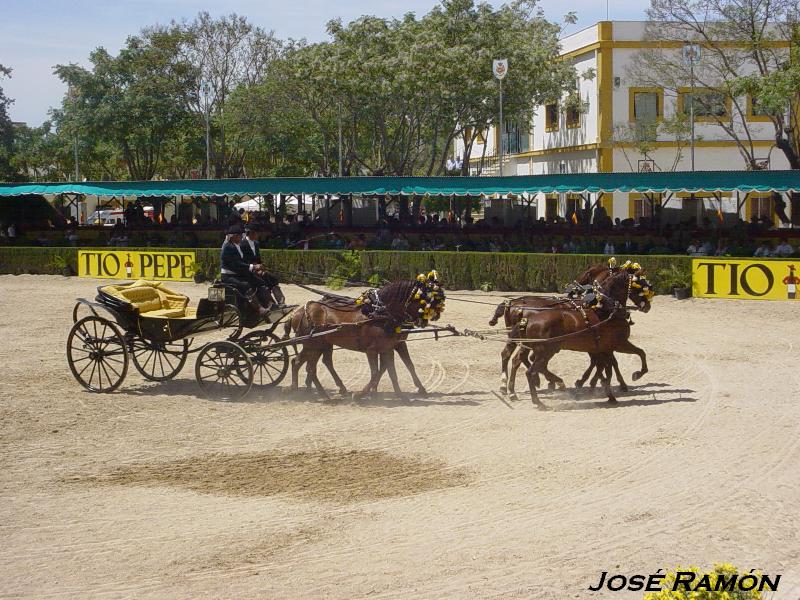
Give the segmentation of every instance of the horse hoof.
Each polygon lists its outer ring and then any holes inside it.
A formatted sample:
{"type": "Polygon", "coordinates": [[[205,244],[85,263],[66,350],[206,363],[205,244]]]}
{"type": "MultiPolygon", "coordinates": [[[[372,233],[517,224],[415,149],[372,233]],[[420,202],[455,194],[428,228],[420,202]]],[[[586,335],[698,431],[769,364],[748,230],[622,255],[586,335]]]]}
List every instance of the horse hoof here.
{"type": "Polygon", "coordinates": [[[507,397],[509,401],[515,401],[513,402],[519,401],[519,399],[516,393],[513,393],[507,397]]]}
{"type": "Polygon", "coordinates": [[[581,388],[584,382],[581,380],[576,380],[575,383],[575,387],[577,388],[581,388]]]}
{"type": "Polygon", "coordinates": [[[557,388],[563,390],[565,389],[565,385],[564,382],[559,380],[556,383],[557,388]]]}
{"type": "Polygon", "coordinates": [[[640,371],[637,371],[633,373],[632,377],[633,381],[637,381],[642,377],[644,373],[640,371]]]}
{"type": "Polygon", "coordinates": [[[625,384],[621,384],[620,386],[620,390],[623,392],[625,392],[629,391],[629,389],[627,385],[625,384]]]}
{"type": "Polygon", "coordinates": [[[345,396],[348,394],[348,390],[344,387],[343,387],[339,389],[339,393],[341,396],[345,396]]]}
{"type": "Polygon", "coordinates": [[[556,384],[553,382],[548,382],[548,390],[555,390],[556,388],[556,384]]]}
{"type": "Polygon", "coordinates": [[[424,387],[420,387],[419,389],[418,387],[418,395],[423,396],[421,397],[426,397],[428,396],[428,392],[427,391],[424,387]]]}
{"type": "Polygon", "coordinates": [[[614,397],[612,396],[608,398],[608,403],[611,404],[617,404],[617,399],[614,397]]]}
{"type": "Polygon", "coordinates": [[[549,408],[540,402],[534,402],[534,404],[538,410],[543,411],[547,411],[550,409],[549,408]]]}

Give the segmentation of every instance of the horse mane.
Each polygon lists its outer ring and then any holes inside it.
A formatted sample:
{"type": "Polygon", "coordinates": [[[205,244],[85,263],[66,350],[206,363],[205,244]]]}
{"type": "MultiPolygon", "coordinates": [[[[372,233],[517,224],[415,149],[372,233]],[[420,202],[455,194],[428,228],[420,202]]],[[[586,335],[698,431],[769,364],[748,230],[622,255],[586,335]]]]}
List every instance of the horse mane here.
{"type": "Polygon", "coordinates": [[[601,273],[609,269],[608,264],[602,262],[591,266],[574,281],[580,285],[587,285],[593,283],[594,279],[601,273]]]}
{"type": "Polygon", "coordinates": [[[409,298],[416,283],[415,280],[404,279],[395,281],[385,285],[377,290],[378,299],[385,305],[397,303],[405,303],[409,298]]]}

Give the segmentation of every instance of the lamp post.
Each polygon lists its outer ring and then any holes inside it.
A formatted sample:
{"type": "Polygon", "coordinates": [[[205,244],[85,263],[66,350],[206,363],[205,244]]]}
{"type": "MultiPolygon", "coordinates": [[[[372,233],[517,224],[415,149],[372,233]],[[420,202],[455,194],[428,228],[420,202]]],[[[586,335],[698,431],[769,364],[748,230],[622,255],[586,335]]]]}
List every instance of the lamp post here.
{"type": "Polygon", "coordinates": [[[210,172],[210,114],[209,93],[210,91],[208,82],[204,82],[202,88],[204,103],[205,122],[206,128],[205,134],[206,156],[206,166],[205,179],[211,179],[210,172]]]}
{"type": "Polygon", "coordinates": [[[499,142],[498,146],[499,166],[499,174],[503,177],[503,143],[504,131],[503,108],[503,102],[502,81],[506,75],[508,70],[508,63],[507,59],[501,59],[497,60],[493,60],[493,73],[499,84],[499,111],[498,138],[499,142]]]}
{"type": "Polygon", "coordinates": [[[701,47],[697,44],[691,44],[687,42],[683,47],[683,57],[685,62],[688,63],[690,71],[690,95],[691,99],[690,108],[690,143],[691,171],[695,171],[695,128],[694,105],[694,66],[700,62],[701,56],[701,47]]]}

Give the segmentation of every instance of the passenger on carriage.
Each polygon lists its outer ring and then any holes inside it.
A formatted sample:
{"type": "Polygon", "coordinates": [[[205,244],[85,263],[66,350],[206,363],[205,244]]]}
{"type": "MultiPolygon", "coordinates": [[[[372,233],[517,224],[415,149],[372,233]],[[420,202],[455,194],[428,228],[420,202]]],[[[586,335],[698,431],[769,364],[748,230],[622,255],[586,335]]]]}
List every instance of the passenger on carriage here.
{"type": "Polygon", "coordinates": [[[285,297],[280,288],[278,279],[273,275],[264,269],[260,253],[260,244],[259,240],[260,228],[256,223],[249,223],[244,226],[245,234],[240,244],[244,260],[252,264],[256,264],[261,267],[260,274],[253,273],[253,276],[256,280],[257,289],[264,289],[269,297],[263,299],[259,298],[262,303],[266,300],[267,304],[283,305],[285,302],[285,297]]]}
{"type": "Polygon", "coordinates": [[[266,316],[269,312],[269,294],[263,281],[258,277],[261,272],[260,265],[248,262],[245,258],[240,245],[244,231],[241,224],[230,225],[226,232],[226,237],[221,250],[221,278],[222,282],[235,288],[249,301],[251,306],[258,311],[260,317],[266,316]]]}

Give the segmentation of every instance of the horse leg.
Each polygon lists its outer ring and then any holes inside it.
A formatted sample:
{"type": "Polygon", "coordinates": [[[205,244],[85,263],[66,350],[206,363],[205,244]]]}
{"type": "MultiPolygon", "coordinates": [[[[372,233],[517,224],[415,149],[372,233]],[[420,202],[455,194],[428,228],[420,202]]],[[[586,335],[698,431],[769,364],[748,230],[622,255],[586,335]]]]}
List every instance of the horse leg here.
{"type": "Polygon", "coordinates": [[[532,403],[544,411],[547,407],[539,400],[534,381],[534,375],[542,370],[543,366],[545,369],[550,358],[556,353],[551,349],[544,347],[535,349],[533,360],[526,371],[530,390],[532,403]]]}
{"type": "Polygon", "coordinates": [[[516,347],[516,343],[507,343],[501,353],[501,381],[500,392],[504,394],[508,392],[508,364],[509,360],[513,354],[516,347]]]}
{"type": "Polygon", "coordinates": [[[611,360],[611,356],[609,352],[608,354],[603,354],[599,361],[598,372],[602,371],[601,380],[605,391],[608,397],[608,403],[616,403],[617,401],[616,397],[615,397],[611,388],[611,377],[612,373],[611,360]]]}
{"type": "Polygon", "coordinates": [[[624,380],[619,368],[618,362],[613,352],[610,355],[610,362],[613,369],[615,375],[620,386],[620,390],[624,392],[628,392],[628,386],[624,380]]]}
{"type": "Polygon", "coordinates": [[[353,396],[359,398],[369,395],[374,389],[376,389],[382,373],[379,368],[378,354],[373,351],[367,351],[366,353],[368,362],[370,367],[371,376],[369,381],[365,387],[358,393],[353,396]]]}
{"type": "Polygon", "coordinates": [[[395,350],[409,372],[412,378],[414,384],[417,388],[419,394],[423,396],[427,396],[427,391],[416,373],[414,365],[409,354],[406,342],[401,342],[395,349],[395,350]]]}
{"type": "Polygon", "coordinates": [[[324,352],[317,350],[312,353],[307,365],[307,370],[318,392],[323,399],[327,401],[331,400],[331,399],[319,380],[317,374],[317,366],[321,355],[324,352]]]}
{"type": "MultiPolygon", "coordinates": [[[[580,388],[585,382],[596,366],[596,361],[595,357],[593,353],[589,353],[590,359],[590,363],[588,367],[581,377],[575,382],[575,387],[580,388]]],[[[594,385],[591,386],[594,387],[594,385]]]]}
{"type": "Polygon", "coordinates": [[[394,351],[393,349],[379,355],[382,368],[386,370],[392,383],[395,394],[402,399],[406,398],[401,389],[399,383],[395,366],[394,355],[394,351]]]}
{"type": "MultiPolygon", "coordinates": [[[[308,353],[304,347],[300,352],[291,359],[292,380],[291,385],[291,391],[298,391],[298,375],[301,367],[308,359],[308,353]]],[[[306,380],[308,381],[308,372],[306,380]]]]}
{"type": "Polygon", "coordinates": [[[548,381],[548,389],[553,390],[557,387],[564,390],[565,386],[563,379],[551,372],[546,366],[542,368],[542,373],[548,381]]]}
{"type": "Polygon", "coordinates": [[[633,373],[632,378],[635,382],[648,372],[648,370],[645,351],[637,347],[630,342],[630,340],[626,340],[613,349],[615,350],[613,351],[628,354],[634,354],[640,357],[641,363],[641,370],[633,373]]]}
{"type": "Polygon", "coordinates": [[[334,380],[339,390],[339,393],[343,395],[347,393],[347,390],[345,385],[334,368],[332,356],[334,348],[331,346],[325,349],[322,354],[322,361],[334,380]]]}
{"type": "Polygon", "coordinates": [[[516,375],[521,363],[526,362],[526,367],[530,367],[530,362],[527,360],[528,350],[527,348],[520,346],[518,352],[513,356],[510,373],[509,373],[506,392],[510,400],[518,400],[515,390],[516,375]]]}

